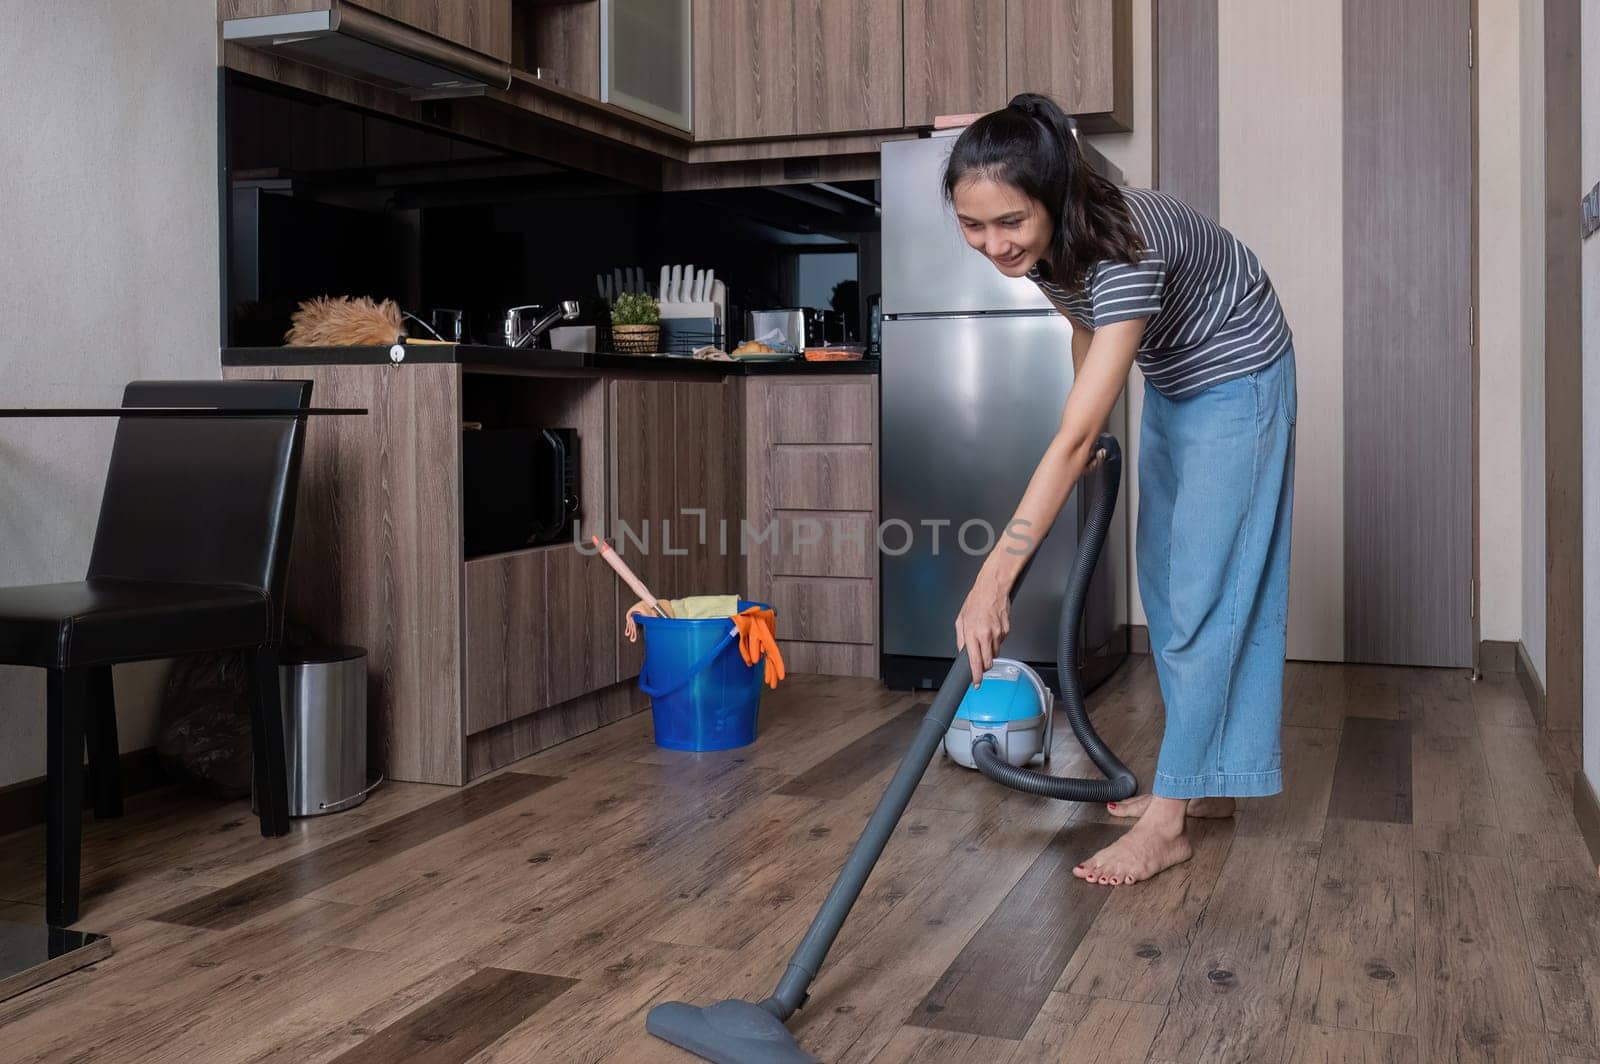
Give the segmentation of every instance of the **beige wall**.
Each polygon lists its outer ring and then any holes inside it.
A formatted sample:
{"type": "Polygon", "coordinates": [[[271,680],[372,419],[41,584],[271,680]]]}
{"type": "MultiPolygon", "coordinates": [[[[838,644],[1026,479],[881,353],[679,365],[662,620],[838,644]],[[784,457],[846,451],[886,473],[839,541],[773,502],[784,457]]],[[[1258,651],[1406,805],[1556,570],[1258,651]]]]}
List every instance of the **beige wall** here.
{"type": "MultiPolygon", "coordinates": [[[[0,373],[5,381],[5,405],[117,404],[125,382],[136,377],[218,377],[218,256],[216,182],[216,47],[213,0],[122,0],[118,4],[0,2],[0,71],[5,72],[0,134],[6,157],[0,168],[0,322],[0,373]]],[[[0,584],[82,579],[91,541],[113,426],[99,421],[11,422],[0,431],[0,584]]],[[[0,785],[45,773],[43,672],[0,667],[0,785]]],[[[122,749],[152,745],[154,732],[153,692],[164,670],[143,666],[117,670],[122,749]]]]}
{"type": "Polygon", "coordinates": [[[1479,349],[1480,573],[1481,638],[1515,642],[1523,635],[1522,411],[1524,318],[1530,309],[1523,302],[1524,227],[1521,212],[1524,170],[1521,22],[1526,0],[1478,0],[1477,68],[1479,121],[1478,269],[1479,273],[1478,342],[1479,349]]]}
{"type": "Polygon", "coordinates": [[[1306,0],[1289,6],[1277,0],[1226,0],[1218,5],[1219,220],[1255,251],[1274,284],[1294,334],[1300,395],[1288,655],[1296,659],[1341,660],[1343,655],[1344,548],[1343,541],[1343,335],[1342,6],[1339,0],[1306,0]]]}

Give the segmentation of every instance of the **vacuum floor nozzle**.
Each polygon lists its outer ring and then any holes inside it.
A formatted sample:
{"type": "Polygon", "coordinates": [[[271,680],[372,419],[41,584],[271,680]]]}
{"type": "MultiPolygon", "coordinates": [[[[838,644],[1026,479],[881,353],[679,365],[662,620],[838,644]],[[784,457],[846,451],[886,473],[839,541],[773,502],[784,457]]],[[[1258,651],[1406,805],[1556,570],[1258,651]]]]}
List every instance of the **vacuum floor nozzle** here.
{"type": "Polygon", "coordinates": [[[779,1019],[760,1005],[741,1000],[731,999],[703,1007],[677,1002],[662,1003],[652,1008],[647,1015],[647,1030],[651,1034],[716,1064],[820,1064],[817,1059],[801,1049],[793,1036],[779,1019]]]}

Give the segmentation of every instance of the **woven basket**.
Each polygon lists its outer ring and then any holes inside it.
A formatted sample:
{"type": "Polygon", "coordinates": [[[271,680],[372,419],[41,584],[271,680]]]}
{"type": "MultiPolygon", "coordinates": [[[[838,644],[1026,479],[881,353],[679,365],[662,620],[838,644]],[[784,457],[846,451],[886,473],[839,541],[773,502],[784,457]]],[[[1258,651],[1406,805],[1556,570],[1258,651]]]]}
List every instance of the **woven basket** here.
{"type": "Polygon", "coordinates": [[[613,346],[616,351],[622,353],[654,353],[659,350],[660,325],[656,324],[647,325],[613,325],[611,329],[613,346]]]}

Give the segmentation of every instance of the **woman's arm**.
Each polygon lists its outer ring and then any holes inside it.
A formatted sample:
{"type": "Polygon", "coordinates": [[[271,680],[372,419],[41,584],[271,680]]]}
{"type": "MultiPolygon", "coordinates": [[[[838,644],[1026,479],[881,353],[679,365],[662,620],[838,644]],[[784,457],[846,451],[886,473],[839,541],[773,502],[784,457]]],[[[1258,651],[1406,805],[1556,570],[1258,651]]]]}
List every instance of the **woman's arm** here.
{"type": "Polygon", "coordinates": [[[1072,327],[1071,345],[1074,370],[1074,382],[1082,372],[1083,364],[1095,335],[1094,331],[1074,320],[1069,317],[1072,327]]]}
{"type": "Polygon", "coordinates": [[[1074,329],[1073,352],[1076,374],[1064,408],[1061,425],[1042,456],[1009,526],[985,561],[956,622],[957,645],[966,648],[976,685],[992,662],[1009,629],[1009,593],[1021,571],[1057,517],[1072,490],[1092,460],[1097,437],[1107,423],[1132,368],[1144,328],[1145,318],[1109,324],[1092,333],[1074,329]]]}

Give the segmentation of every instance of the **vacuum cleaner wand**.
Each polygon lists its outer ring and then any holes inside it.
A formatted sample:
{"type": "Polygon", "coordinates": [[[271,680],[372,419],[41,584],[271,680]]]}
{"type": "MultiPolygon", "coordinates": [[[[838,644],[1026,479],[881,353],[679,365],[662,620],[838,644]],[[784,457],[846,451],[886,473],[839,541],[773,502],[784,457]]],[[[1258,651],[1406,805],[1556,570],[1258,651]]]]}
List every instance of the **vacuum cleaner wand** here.
{"type": "MultiPolygon", "coordinates": [[[[957,653],[906,754],[805,935],[795,951],[773,994],[759,1004],[735,999],[700,1007],[677,1001],[656,1005],[647,1015],[648,1032],[717,1064],[816,1064],[816,1059],[801,1049],[783,1023],[807,1000],[808,990],[952,722],[973,679],[964,646],[957,653]]],[[[1120,448],[1114,437],[1102,436],[1098,446],[1107,452],[1106,471],[1087,539],[1082,545],[1063,611],[1063,645],[1075,645],[1077,616],[1114,506],[1120,466],[1120,448]],[[1109,491],[1110,505],[1101,505],[1109,491]]],[[[1059,662],[1063,687],[1076,692],[1075,660],[1059,662]]],[[[1032,558],[1009,592],[1013,598],[1026,577],[1032,558]]]]}

